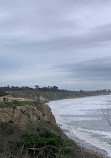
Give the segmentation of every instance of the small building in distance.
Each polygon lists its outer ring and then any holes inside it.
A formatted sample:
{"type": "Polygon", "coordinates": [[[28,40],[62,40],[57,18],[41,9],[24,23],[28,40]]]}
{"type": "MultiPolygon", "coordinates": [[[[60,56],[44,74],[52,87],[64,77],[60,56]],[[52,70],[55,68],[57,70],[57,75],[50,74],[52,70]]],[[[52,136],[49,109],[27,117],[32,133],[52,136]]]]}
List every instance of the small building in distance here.
{"type": "Polygon", "coordinates": [[[12,96],[10,95],[7,95],[0,97],[0,103],[1,101],[6,102],[11,101],[12,96]]]}
{"type": "Polygon", "coordinates": [[[3,101],[5,102],[8,101],[8,97],[3,97],[3,101]]]}

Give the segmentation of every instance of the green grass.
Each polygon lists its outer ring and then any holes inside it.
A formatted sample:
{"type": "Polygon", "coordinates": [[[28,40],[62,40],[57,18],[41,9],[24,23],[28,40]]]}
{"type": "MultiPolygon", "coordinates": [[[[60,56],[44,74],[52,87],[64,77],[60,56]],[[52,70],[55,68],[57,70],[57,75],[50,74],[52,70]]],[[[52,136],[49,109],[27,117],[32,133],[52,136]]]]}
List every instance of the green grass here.
{"type": "Polygon", "coordinates": [[[21,105],[24,105],[29,104],[27,105],[33,104],[35,105],[41,102],[35,101],[19,101],[20,106],[21,105]]]}
{"type": "Polygon", "coordinates": [[[13,106],[12,102],[6,102],[0,101],[0,108],[5,107],[12,107],[13,106]]]}

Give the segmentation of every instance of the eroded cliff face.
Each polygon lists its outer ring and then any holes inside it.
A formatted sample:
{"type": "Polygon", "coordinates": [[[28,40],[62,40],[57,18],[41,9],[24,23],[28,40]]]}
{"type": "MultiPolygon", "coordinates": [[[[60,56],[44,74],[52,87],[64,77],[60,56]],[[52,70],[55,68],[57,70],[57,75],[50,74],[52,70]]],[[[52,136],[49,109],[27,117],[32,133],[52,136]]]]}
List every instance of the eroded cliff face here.
{"type": "Polygon", "coordinates": [[[44,104],[38,104],[34,105],[34,104],[27,105],[28,104],[20,106],[4,107],[0,107],[0,122],[6,123],[7,122],[13,122],[14,124],[19,126],[20,127],[24,129],[27,129],[29,125],[29,124],[33,123],[34,124],[39,124],[41,122],[46,122],[56,125],[56,122],[54,117],[51,111],[51,110],[48,105],[44,104]]]}

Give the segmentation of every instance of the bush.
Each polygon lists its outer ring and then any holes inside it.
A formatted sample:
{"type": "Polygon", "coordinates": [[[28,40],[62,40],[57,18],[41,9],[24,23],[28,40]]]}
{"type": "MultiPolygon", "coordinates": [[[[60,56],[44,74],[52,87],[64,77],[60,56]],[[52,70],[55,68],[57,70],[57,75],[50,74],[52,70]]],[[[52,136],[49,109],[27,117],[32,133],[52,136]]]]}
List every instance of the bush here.
{"type": "Polygon", "coordinates": [[[53,135],[55,134],[48,132],[50,131],[46,131],[41,134],[26,134],[21,137],[19,138],[21,139],[14,140],[10,142],[10,144],[11,148],[15,149],[13,150],[13,154],[17,153],[19,150],[20,152],[22,148],[22,153],[24,153],[25,154],[28,150],[29,155],[34,156],[36,156],[40,154],[40,158],[48,157],[49,158],[57,158],[55,157],[59,154],[62,155],[66,154],[64,155],[68,155],[70,154],[70,150],[66,148],[65,147],[64,142],[59,136],[53,135]]]}

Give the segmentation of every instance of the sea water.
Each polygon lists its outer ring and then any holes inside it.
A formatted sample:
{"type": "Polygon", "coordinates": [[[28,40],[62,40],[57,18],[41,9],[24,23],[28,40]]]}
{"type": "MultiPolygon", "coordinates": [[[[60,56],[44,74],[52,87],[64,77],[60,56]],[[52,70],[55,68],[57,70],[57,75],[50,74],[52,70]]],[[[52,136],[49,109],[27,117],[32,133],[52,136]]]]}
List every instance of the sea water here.
{"type": "Polygon", "coordinates": [[[49,105],[56,119],[57,123],[70,138],[76,141],[76,142],[84,147],[88,148],[106,155],[110,157],[111,157],[111,125],[109,124],[111,120],[111,95],[106,95],[102,96],[96,96],[80,98],[73,99],[69,99],[54,101],[50,101],[49,105]]]}

